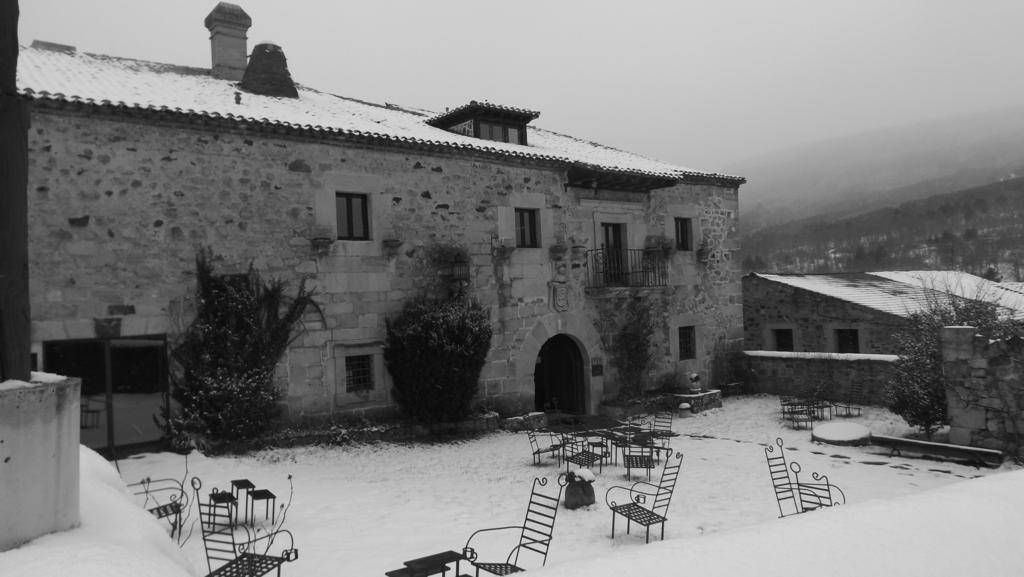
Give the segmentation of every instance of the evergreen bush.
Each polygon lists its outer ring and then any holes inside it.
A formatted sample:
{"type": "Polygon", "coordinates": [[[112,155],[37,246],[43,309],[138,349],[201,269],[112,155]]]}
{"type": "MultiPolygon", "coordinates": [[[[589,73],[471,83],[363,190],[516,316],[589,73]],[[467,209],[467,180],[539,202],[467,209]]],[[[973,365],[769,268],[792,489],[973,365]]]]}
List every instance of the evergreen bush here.
{"type": "Polygon", "coordinates": [[[480,373],[489,351],[492,332],[488,312],[475,302],[468,303],[458,299],[438,300],[418,298],[407,303],[400,315],[392,321],[388,320],[384,358],[394,383],[393,393],[395,400],[406,415],[423,422],[448,422],[461,420],[469,414],[471,403],[477,392],[480,373]]]}
{"type": "Polygon", "coordinates": [[[1018,330],[1019,322],[1000,317],[998,307],[992,303],[974,299],[962,298],[944,292],[939,298],[933,300],[925,310],[909,315],[907,324],[894,334],[896,353],[900,356],[894,364],[894,372],[887,387],[887,401],[890,410],[924,433],[930,440],[937,429],[947,422],[946,382],[942,372],[941,329],[945,326],[974,326],[980,333],[992,338],[1004,338],[1018,330]]]}
{"type": "Polygon", "coordinates": [[[653,330],[652,314],[648,305],[641,299],[635,298],[628,301],[619,319],[620,325],[610,352],[611,359],[618,370],[619,380],[619,395],[621,399],[628,400],[640,397],[643,393],[653,358],[653,352],[651,347],[653,330]]]}
{"type": "Polygon", "coordinates": [[[179,404],[176,410],[166,409],[163,426],[173,445],[181,449],[191,445],[203,447],[210,443],[250,439],[262,433],[276,416],[279,394],[273,381],[275,367],[298,334],[294,329],[309,308],[321,313],[311,293],[302,282],[293,298],[286,295],[287,283],[280,280],[264,281],[251,263],[245,275],[215,275],[211,262],[212,255],[209,249],[201,249],[196,256],[197,282],[195,316],[171,351],[172,360],[176,365],[172,375],[173,384],[170,395],[179,404]]]}

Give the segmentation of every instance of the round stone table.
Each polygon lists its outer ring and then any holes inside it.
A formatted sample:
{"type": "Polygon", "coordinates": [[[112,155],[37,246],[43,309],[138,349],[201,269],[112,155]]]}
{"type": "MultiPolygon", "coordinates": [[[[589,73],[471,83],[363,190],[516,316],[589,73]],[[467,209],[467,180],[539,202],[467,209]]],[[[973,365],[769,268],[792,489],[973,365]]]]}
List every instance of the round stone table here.
{"type": "Polygon", "coordinates": [[[847,422],[830,422],[817,425],[813,427],[811,435],[812,440],[828,444],[837,445],[863,445],[871,443],[871,431],[866,427],[857,423],[847,422]]]}

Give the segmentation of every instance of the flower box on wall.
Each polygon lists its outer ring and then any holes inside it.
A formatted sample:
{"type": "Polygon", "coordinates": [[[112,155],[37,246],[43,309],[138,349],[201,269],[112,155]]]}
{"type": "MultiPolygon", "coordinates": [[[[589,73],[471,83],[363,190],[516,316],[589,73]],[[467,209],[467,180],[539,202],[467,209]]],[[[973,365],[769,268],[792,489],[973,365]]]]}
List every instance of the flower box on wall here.
{"type": "Polygon", "coordinates": [[[396,256],[403,242],[400,238],[385,238],[382,242],[383,253],[387,256],[396,256]]]}

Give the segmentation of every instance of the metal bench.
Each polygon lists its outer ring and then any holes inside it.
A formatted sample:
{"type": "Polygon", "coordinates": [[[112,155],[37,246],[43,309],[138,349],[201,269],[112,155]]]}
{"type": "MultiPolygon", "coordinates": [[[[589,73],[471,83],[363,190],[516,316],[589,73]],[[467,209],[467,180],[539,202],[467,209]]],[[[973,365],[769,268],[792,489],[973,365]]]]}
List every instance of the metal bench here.
{"type": "MultiPolygon", "coordinates": [[[[209,571],[208,577],[260,577],[274,571],[280,577],[280,568],[283,563],[298,559],[298,550],[294,548],[294,539],[288,530],[276,530],[253,538],[246,526],[234,524],[232,508],[216,503],[212,498],[204,502],[200,494],[202,483],[198,477],[193,477],[191,483],[194,490],[194,497],[199,513],[201,530],[209,571]],[[280,547],[280,553],[271,554],[270,550],[275,544],[287,543],[287,547],[280,547]],[[236,526],[244,533],[244,539],[235,539],[236,526]],[[213,567],[214,563],[218,564],[217,568],[213,567]]],[[[214,490],[213,494],[225,493],[214,490]]]]}

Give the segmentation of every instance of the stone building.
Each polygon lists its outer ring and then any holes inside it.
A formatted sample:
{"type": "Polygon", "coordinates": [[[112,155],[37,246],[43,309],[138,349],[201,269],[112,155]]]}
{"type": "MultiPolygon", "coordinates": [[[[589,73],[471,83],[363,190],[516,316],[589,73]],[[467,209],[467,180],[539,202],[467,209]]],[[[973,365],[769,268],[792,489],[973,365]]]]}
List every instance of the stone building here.
{"type": "Polygon", "coordinates": [[[1010,316],[1024,316],[1024,292],[957,271],[890,271],[884,272],[808,274],[773,274],[751,273],[742,278],[745,343],[747,350],[871,354],[891,354],[894,348],[892,336],[911,314],[924,311],[953,297],[987,301],[998,305],[1010,316]]]}
{"type": "Polygon", "coordinates": [[[152,433],[151,418],[133,421],[126,407],[148,406],[167,386],[167,350],[188,317],[197,249],[210,246],[223,273],[243,272],[251,261],[263,276],[315,285],[325,320],[310,319],[278,370],[287,419],[317,418],[389,407],[391,382],[382,359],[385,319],[416,294],[460,290],[489,308],[495,331],[479,394],[480,404],[510,412],[556,407],[571,412],[592,413],[617,391],[613,346],[617,320],[626,301],[638,299],[652,308],[654,359],[651,381],[668,373],[710,370],[712,352],[719,339],[740,337],[741,303],[737,232],[737,194],[743,178],[682,168],[535,127],[538,112],[486,102],[458,103],[441,115],[391,104],[379,105],[318,91],[292,82],[282,47],[261,43],[248,54],[246,32],[252,21],[240,7],[221,2],[204,21],[211,34],[212,68],[200,69],[78,52],[75,48],[41,41],[20,51],[18,91],[31,101],[29,181],[33,355],[40,369],[83,376],[83,393],[99,442],[130,443],[152,433]],[[445,247],[468,253],[468,263],[437,262],[445,247]]]}

